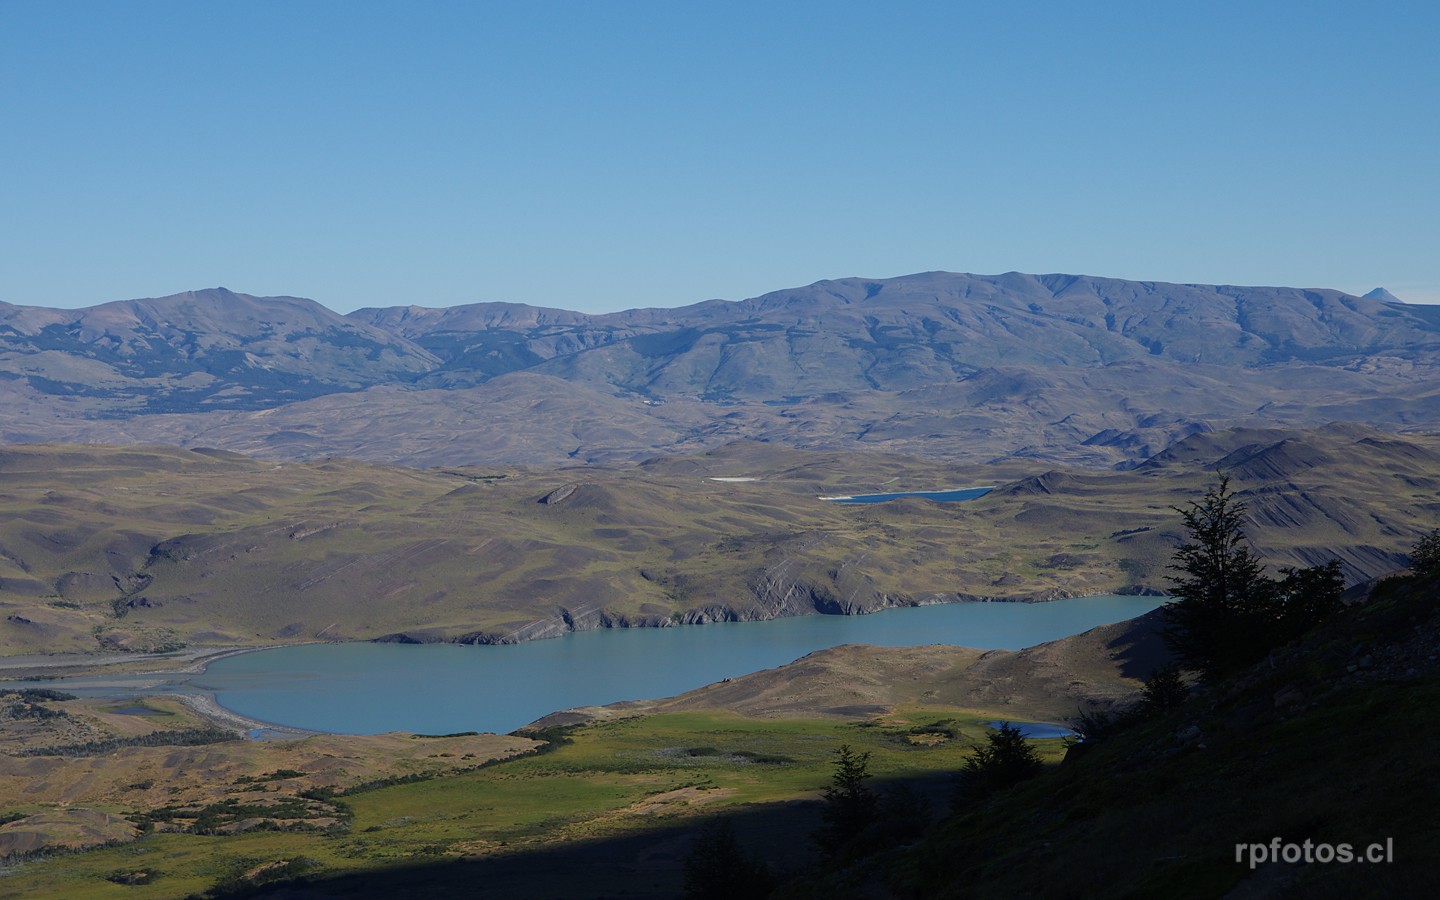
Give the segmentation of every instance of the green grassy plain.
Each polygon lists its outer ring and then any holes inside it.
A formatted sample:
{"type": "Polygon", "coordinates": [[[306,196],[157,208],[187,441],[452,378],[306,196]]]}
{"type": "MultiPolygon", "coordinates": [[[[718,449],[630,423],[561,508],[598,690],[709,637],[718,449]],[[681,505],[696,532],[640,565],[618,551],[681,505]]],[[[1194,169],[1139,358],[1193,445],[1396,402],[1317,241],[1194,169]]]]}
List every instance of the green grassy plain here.
{"type": "MultiPolygon", "coordinates": [[[[122,845],[22,863],[0,879],[0,897],[65,897],[69,898],[182,897],[225,885],[252,886],[300,858],[313,875],[332,876],[457,860],[544,853],[558,846],[645,833],[710,816],[749,810],[771,810],[815,798],[828,783],[835,752],[842,743],[872,754],[870,768],[878,785],[895,778],[931,780],[937,811],[945,807],[948,776],[959,768],[969,747],[983,736],[991,714],[945,708],[908,708],[875,720],[856,722],[816,719],[753,719],[721,712],[686,712],[620,719],[549,733],[558,746],[548,752],[498,763],[468,773],[341,794],[339,800],[351,815],[346,824],[319,831],[259,831],[227,836],[155,833],[122,845]],[[117,873],[151,873],[143,889],[106,880],[117,873]]],[[[673,858],[651,873],[673,892],[679,872],[673,858]]],[[[1059,758],[1060,740],[1037,742],[1048,760],[1059,758]]]]}

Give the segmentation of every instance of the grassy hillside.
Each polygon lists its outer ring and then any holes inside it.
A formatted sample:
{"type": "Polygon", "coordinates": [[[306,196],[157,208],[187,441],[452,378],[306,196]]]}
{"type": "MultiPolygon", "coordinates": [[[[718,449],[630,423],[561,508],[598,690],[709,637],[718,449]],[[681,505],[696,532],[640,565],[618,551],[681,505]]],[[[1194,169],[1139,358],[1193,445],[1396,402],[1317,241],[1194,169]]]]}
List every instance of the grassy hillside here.
{"type": "Polygon", "coordinates": [[[869,611],[888,606],[972,598],[1041,598],[1081,593],[1164,588],[1165,563],[1179,535],[1171,508],[1199,496],[1219,465],[1229,471],[1251,510],[1251,537],[1272,564],[1306,564],[1339,555],[1353,581],[1402,567],[1405,549],[1440,515],[1440,442],[1339,426],[1318,432],[1242,431],[1195,436],[1128,473],[1029,471],[1016,466],[950,466],[900,457],[804,452],[742,442],[714,452],[628,467],[580,467],[551,471],[499,468],[411,469],[338,460],[278,464],[211,450],[22,445],[0,452],[0,653],[166,649],[184,645],[356,639],[507,641],[552,636],[571,629],[869,611]],[[842,505],[817,500],[822,494],[1000,484],[981,500],[953,504],[907,499],[874,505],[842,505]]]}
{"type": "Polygon", "coordinates": [[[1436,605],[1440,587],[1434,579],[1387,584],[1369,604],[1356,608],[1250,671],[1193,698],[1169,715],[1104,740],[1056,771],[961,812],[919,847],[879,864],[895,897],[1011,897],[1017,895],[1147,897],[1392,897],[1429,895],[1440,872],[1440,842],[1430,801],[1440,769],[1432,749],[1440,734],[1432,712],[1440,698],[1440,618],[1436,605]],[[1393,838],[1393,863],[1333,864],[1237,863],[1235,844],[1268,844],[1278,835],[1284,842],[1349,843],[1361,848],[1393,838]]]}
{"type": "Polygon", "coordinates": [[[907,707],[983,708],[1002,718],[1062,722],[1082,711],[1103,710],[1130,701],[1143,679],[1172,658],[1160,635],[1164,623],[1157,611],[1132,620],[1093,628],[1081,634],[1018,651],[974,649],[944,645],[905,647],[842,646],[814,652],[786,665],[717,682],[671,698],[632,701],[556,712],[538,721],[537,726],[565,725],[645,714],[704,711],[726,711],[763,719],[813,715],[854,720],[907,707]]]}

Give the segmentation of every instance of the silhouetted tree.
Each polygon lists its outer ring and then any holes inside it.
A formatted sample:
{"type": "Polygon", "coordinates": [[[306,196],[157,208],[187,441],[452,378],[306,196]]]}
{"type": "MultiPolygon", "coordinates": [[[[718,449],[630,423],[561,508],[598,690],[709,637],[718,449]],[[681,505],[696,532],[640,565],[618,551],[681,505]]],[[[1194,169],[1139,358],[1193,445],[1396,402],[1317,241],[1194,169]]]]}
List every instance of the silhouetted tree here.
{"type": "Polygon", "coordinates": [[[1182,677],[1180,667],[1174,663],[1156,669],[1144,682],[1139,702],[1127,707],[1090,711],[1081,710],[1069,722],[1080,737],[1068,743],[1066,761],[1077,755],[1076,748],[1106,740],[1138,723],[1146,721],[1185,702],[1190,694],[1190,688],[1182,677]]]}
{"type": "Polygon", "coordinates": [[[1277,617],[1277,642],[1293,639],[1338,612],[1342,608],[1341,598],[1345,585],[1340,560],[1332,560],[1326,564],[1300,569],[1287,568],[1282,570],[1283,579],[1277,584],[1277,593],[1280,601],[1277,617]]]}
{"type": "Polygon", "coordinates": [[[733,900],[737,898],[764,898],[775,888],[775,878],[766,866],[746,853],[740,844],[729,821],[717,818],[706,824],[696,838],[684,862],[684,897],[694,900],[733,900]]]}
{"type": "Polygon", "coordinates": [[[878,818],[879,798],[864,782],[871,777],[868,770],[869,752],[856,752],[847,744],[842,744],[838,749],[830,786],[824,791],[825,806],[822,811],[822,824],[812,837],[825,856],[843,858],[854,854],[856,841],[878,818]]]}
{"type": "Polygon", "coordinates": [[[1173,664],[1159,668],[1144,682],[1139,712],[1142,717],[1147,717],[1178,706],[1188,698],[1190,690],[1181,677],[1179,667],[1173,664]]]}
{"type": "Polygon", "coordinates": [[[1308,568],[1282,570],[1283,578],[1277,581],[1263,575],[1263,565],[1251,550],[1241,525],[1247,508],[1230,493],[1228,476],[1221,476],[1220,483],[1187,509],[1175,508],[1181,514],[1190,540],[1176,549],[1170,568],[1180,574],[1168,576],[1174,600],[1164,608],[1169,627],[1163,636],[1182,663],[1209,678],[1260,659],[1275,646],[1298,636],[1339,611],[1344,582],[1339,560],[1308,568]]]}
{"type": "Polygon", "coordinates": [[[1003,721],[997,730],[987,735],[987,742],[974,748],[962,768],[960,790],[962,797],[969,799],[985,796],[999,790],[1010,787],[1039,773],[1043,764],[1038,754],[1023,736],[1019,728],[1003,721]]]}
{"type": "Polygon", "coordinates": [[[1078,710],[1076,715],[1067,720],[1069,725],[1077,734],[1079,738],[1071,740],[1071,744],[1090,744],[1109,739],[1138,720],[1134,709],[1100,709],[1098,710],[1078,710]]]}
{"type": "Polygon", "coordinates": [[[1423,537],[1413,545],[1409,555],[1410,567],[1416,574],[1427,575],[1440,572],[1440,528],[1436,528],[1423,537]]]}
{"type": "Polygon", "coordinates": [[[1208,490],[1200,502],[1192,502],[1187,509],[1175,508],[1182,516],[1190,540],[1176,549],[1170,568],[1180,574],[1167,576],[1175,599],[1164,608],[1169,625],[1164,638],[1182,662],[1208,676],[1259,657],[1269,644],[1269,619],[1273,618],[1276,598],[1276,584],[1263,575],[1263,565],[1252,551],[1241,525],[1247,508],[1230,493],[1228,476],[1221,476],[1218,486],[1208,490]]]}

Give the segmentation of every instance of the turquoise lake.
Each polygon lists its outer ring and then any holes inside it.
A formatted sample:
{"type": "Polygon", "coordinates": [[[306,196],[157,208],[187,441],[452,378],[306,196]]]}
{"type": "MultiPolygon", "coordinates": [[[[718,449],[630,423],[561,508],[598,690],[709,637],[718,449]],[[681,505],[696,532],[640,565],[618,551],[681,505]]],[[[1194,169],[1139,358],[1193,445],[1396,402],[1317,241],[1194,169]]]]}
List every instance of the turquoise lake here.
{"type": "Polygon", "coordinates": [[[716,681],[787,663],[816,650],[852,643],[898,646],[953,644],[988,649],[1019,649],[1143,614],[1160,605],[1163,598],[1109,595],[1038,603],[960,603],[891,610],[864,616],[806,616],[761,622],[587,631],[555,639],[500,646],[420,645],[354,643],[302,645],[244,654],[215,661],[191,686],[215,692],[219,704],[264,722],[321,731],[364,734],[398,730],[432,734],[472,731],[507,733],[551,712],[573,707],[669,696],[716,681]]]}
{"type": "Polygon", "coordinates": [[[902,498],[920,498],[940,502],[961,502],[979,498],[994,489],[988,486],[978,488],[965,488],[930,491],[911,491],[891,493],[883,493],[819,498],[831,502],[857,504],[879,503],[902,498]]]}

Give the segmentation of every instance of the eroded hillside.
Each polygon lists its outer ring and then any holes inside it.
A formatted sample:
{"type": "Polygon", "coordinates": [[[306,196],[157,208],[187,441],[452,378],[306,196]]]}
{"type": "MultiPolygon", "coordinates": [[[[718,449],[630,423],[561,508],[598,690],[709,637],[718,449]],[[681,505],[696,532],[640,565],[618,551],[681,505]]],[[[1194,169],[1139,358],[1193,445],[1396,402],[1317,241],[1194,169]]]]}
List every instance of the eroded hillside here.
{"type": "Polygon", "coordinates": [[[1024,599],[1165,588],[1166,563],[1180,536],[1175,508],[1201,495],[1218,467],[1230,472],[1251,510],[1250,536],[1271,565],[1303,565],[1339,556],[1352,582],[1401,568],[1409,545],[1435,522],[1440,484],[1440,450],[1433,441],[1338,426],[1313,433],[1247,430],[1191,437],[1129,472],[1038,470],[1016,465],[952,466],[901,457],[804,452],[751,443],[629,467],[407,469],[342,460],[276,463],[216,451],[62,446],[13,446],[0,455],[0,645],[5,652],[167,649],[184,644],[272,643],[306,640],[519,641],[587,628],[864,612],[888,607],[979,598],[1024,599]],[[843,505],[817,499],[828,494],[998,484],[982,499],[952,504],[909,498],[879,504],[843,505]]]}

